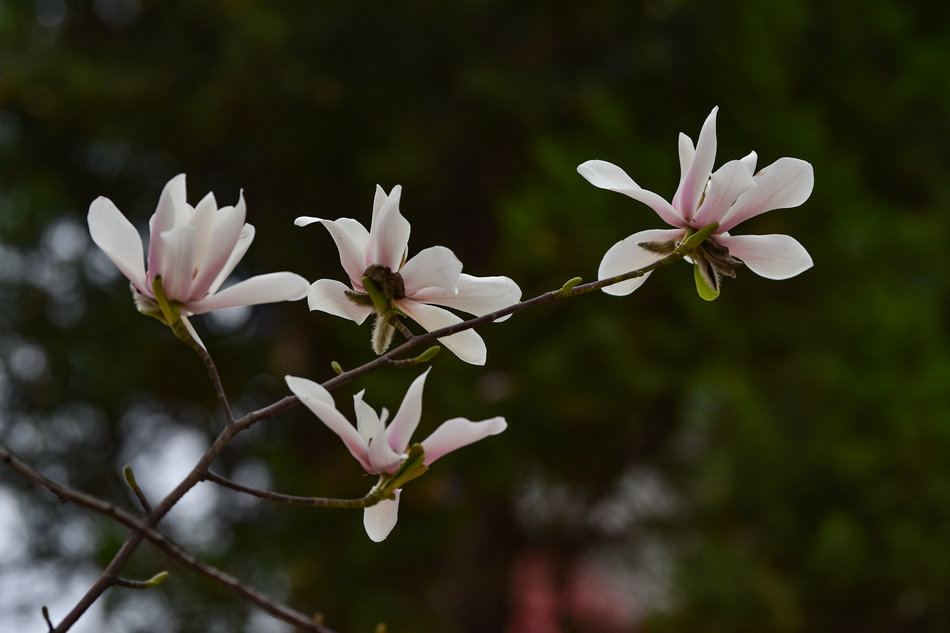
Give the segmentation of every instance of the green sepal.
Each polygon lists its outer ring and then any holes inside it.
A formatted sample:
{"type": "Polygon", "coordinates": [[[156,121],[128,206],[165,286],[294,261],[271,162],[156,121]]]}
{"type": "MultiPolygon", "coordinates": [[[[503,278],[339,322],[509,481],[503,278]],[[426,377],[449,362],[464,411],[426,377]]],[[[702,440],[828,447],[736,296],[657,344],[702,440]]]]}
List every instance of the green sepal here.
{"type": "Polygon", "coordinates": [[[159,307],[164,318],[162,319],[173,331],[177,338],[191,347],[197,350],[201,349],[200,345],[191,335],[182,319],[181,312],[181,307],[179,303],[168,299],[163,288],[161,276],[157,275],[154,279],[152,285],[156,300],[159,307]]]}
{"type": "Polygon", "coordinates": [[[697,291],[701,298],[707,301],[712,301],[719,297],[719,291],[709,286],[703,277],[698,266],[697,265],[693,265],[694,278],[697,291]]]}
{"type": "Polygon", "coordinates": [[[376,310],[379,314],[387,317],[393,308],[391,300],[383,295],[376,285],[368,275],[362,276],[362,283],[364,288],[371,299],[376,310]]]}
{"type": "Polygon", "coordinates": [[[169,572],[165,571],[161,571],[156,574],[151,578],[144,583],[144,588],[149,588],[154,587],[159,585],[166,580],[169,576],[169,572]]]}
{"type": "Polygon", "coordinates": [[[436,345],[428,348],[421,354],[412,359],[414,365],[415,364],[424,363],[429,361],[438,354],[441,350],[441,346],[436,345]]]}
{"type": "Polygon", "coordinates": [[[714,222],[691,234],[681,243],[682,250],[687,254],[699,247],[709,236],[719,228],[719,224],[714,222]]]}
{"type": "Polygon", "coordinates": [[[387,493],[400,488],[410,481],[420,476],[425,473],[428,467],[424,465],[424,449],[420,443],[415,443],[410,446],[407,457],[403,462],[398,470],[385,481],[384,485],[387,493]]]}

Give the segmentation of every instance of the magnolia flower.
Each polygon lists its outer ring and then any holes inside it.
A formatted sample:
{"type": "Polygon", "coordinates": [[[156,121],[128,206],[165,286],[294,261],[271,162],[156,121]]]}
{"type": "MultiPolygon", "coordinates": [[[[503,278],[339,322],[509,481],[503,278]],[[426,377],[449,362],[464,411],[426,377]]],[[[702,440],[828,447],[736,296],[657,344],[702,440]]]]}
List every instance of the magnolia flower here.
{"type": "MultiPolygon", "coordinates": [[[[389,346],[394,329],[376,308],[364,285],[363,278],[368,277],[386,301],[429,331],[460,323],[462,319],[447,310],[435,306],[444,306],[479,316],[504,308],[521,300],[521,289],[512,279],[503,276],[476,277],[462,273],[462,264],[450,249],[440,246],[425,248],[407,261],[410,226],[399,210],[401,187],[397,185],[388,195],[377,185],[370,230],[351,218],[328,220],[310,217],[297,217],[295,224],[302,227],[318,221],[329,231],[338,248],[342,264],[349,277],[351,288],[338,281],[325,279],[314,282],[308,294],[309,308],[348,318],[360,324],[372,313],[378,314],[372,343],[377,354],[382,354],[389,346]]],[[[465,362],[478,365],[485,364],[487,351],[483,339],[473,330],[466,330],[438,340],[465,362]]]]}
{"type": "MultiPolygon", "coordinates": [[[[598,271],[599,279],[605,279],[649,265],[670,252],[690,234],[716,222],[718,226],[699,247],[688,254],[695,266],[697,286],[704,298],[711,299],[718,295],[720,278],[724,275],[734,277],[736,267],[743,264],[760,276],[771,279],[787,279],[813,266],[812,258],[799,242],[787,235],[731,235],[729,231],[745,220],[770,210],[799,206],[809,197],[814,184],[813,170],[810,163],[794,158],[781,158],[755,174],[756,156],[755,151],[742,159],[728,162],[712,173],[716,150],[715,120],[718,108],[714,108],[705,121],[695,148],[690,138],[681,133],[679,139],[681,174],[679,185],[671,204],[655,193],[642,189],[620,167],[604,161],[594,160],[583,163],[577,169],[580,174],[595,186],[622,193],[651,207],[673,229],[654,229],[639,232],[617,243],[605,254],[598,271]]],[[[605,287],[603,291],[615,295],[626,295],[638,288],[648,278],[648,274],[605,287]]]]}
{"type": "Polygon", "coordinates": [[[387,426],[388,411],[384,408],[380,414],[362,400],[365,389],[354,396],[354,406],[357,420],[356,428],[338,411],[330,394],[319,384],[303,378],[285,376],[287,385],[296,396],[339,437],[367,473],[381,475],[377,487],[384,495],[392,494],[394,498],[385,498],[364,510],[364,526],[369,537],[376,542],[384,540],[396,524],[401,484],[419,475],[432,463],[446,454],[489,436],[501,433],[508,425],[502,416],[476,422],[463,418],[453,418],[443,423],[420,444],[423,457],[421,467],[404,477],[398,477],[411,451],[410,439],[420,420],[422,393],[428,369],[412,383],[391,423],[387,426]]]}
{"type": "Polygon", "coordinates": [[[186,327],[194,334],[186,317],[224,308],[299,299],[306,295],[308,282],[298,275],[286,271],[252,277],[218,292],[220,287],[244,255],[254,237],[254,226],[245,223],[245,204],[242,192],[236,205],[218,208],[213,194],[208,193],[194,208],[186,202],[185,175],[180,174],[168,182],[162,191],[157,208],[149,221],[150,233],[146,271],[142,241],[136,229],[108,198],[100,197],[93,201],[88,211],[88,224],[92,239],[130,281],[136,305],[143,313],[161,316],[154,289],[154,280],[160,275],[162,289],[169,302],[179,305],[186,327]]]}

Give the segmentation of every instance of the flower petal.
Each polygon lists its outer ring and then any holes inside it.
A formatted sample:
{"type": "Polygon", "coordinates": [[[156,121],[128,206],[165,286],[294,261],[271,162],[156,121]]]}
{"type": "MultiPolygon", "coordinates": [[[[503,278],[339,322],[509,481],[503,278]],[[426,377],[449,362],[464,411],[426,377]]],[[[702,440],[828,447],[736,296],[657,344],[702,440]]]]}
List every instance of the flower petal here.
{"type": "Polygon", "coordinates": [[[208,294],[215,294],[243,257],[254,239],[256,231],[253,225],[245,223],[241,229],[236,243],[231,251],[225,263],[220,270],[208,289],[208,294]]]}
{"type": "Polygon", "coordinates": [[[130,280],[139,292],[151,297],[153,292],[147,286],[144,262],[144,251],[141,238],[133,225],[122,214],[110,200],[104,197],[99,197],[91,203],[87,218],[90,234],[94,242],[118,268],[124,276],[130,280]]]}
{"type": "Polygon", "coordinates": [[[497,417],[475,423],[465,418],[453,418],[443,423],[427,438],[421,443],[424,450],[424,465],[429,465],[446,454],[464,446],[468,445],[492,435],[500,434],[508,427],[504,417],[497,417]]]}
{"type": "Polygon", "coordinates": [[[421,418],[422,404],[422,396],[426,378],[431,368],[430,367],[413,381],[391,423],[386,431],[387,440],[392,450],[402,453],[406,451],[412,435],[416,429],[421,418]]]}
{"type": "MultiPolygon", "coordinates": [[[[683,235],[683,229],[652,229],[639,232],[618,242],[607,251],[600,264],[598,271],[598,279],[602,280],[636,270],[653,263],[663,256],[658,253],[650,251],[639,246],[643,242],[664,242],[671,241],[675,242],[681,239],[683,235]]],[[[650,272],[645,275],[620,282],[602,289],[605,293],[617,296],[623,296],[631,293],[644,283],[650,272]]]]}
{"type": "Polygon", "coordinates": [[[403,263],[407,250],[411,227],[409,223],[400,213],[399,206],[401,191],[401,186],[395,185],[385,202],[373,218],[368,246],[368,263],[374,263],[387,267],[392,271],[398,271],[403,263]]]}
{"type": "Polygon", "coordinates": [[[711,223],[721,221],[741,194],[752,187],[757,185],[746,163],[742,160],[732,160],[722,166],[713,174],[706,188],[703,200],[691,223],[696,228],[701,228],[711,223]]]}
{"type": "Polygon", "coordinates": [[[338,411],[329,392],[318,383],[302,378],[291,376],[285,376],[285,381],[292,393],[332,431],[339,436],[353,456],[359,461],[365,470],[369,473],[370,467],[366,443],[354,426],[338,411]]]}
{"type": "MultiPolygon", "coordinates": [[[[196,244],[196,265],[199,271],[193,283],[191,299],[198,300],[219,287],[221,284],[214,285],[220,277],[222,283],[237,264],[241,257],[236,258],[232,265],[231,258],[238,245],[245,225],[246,208],[242,192],[236,205],[224,207],[214,212],[212,234],[208,236],[206,245],[196,244]],[[220,276],[230,264],[230,269],[224,277],[220,276]]],[[[242,243],[243,255],[253,238],[253,233],[242,243]]],[[[202,202],[196,208],[196,219],[202,211],[202,202]]]]}
{"type": "Polygon", "coordinates": [[[351,289],[341,282],[335,280],[321,279],[311,285],[308,294],[308,302],[311,311],[318,310],[337,316],[353,320],[358,324],[362,324],[373,311],[372,307],[355,304],[345,293],[351,289]]]}
{"type": "MultiPolygon", "coordinates": [[[[479,316],[499,310],[519,302],[522,295],[521,289],[512,279],[503,276],[477,277],[462,273],[459,278],[457,293],[450,293],[440,288],[428,288],[411,295],[411,299],[418,302],[441,305],[479,316]]],[[[511,315],[497,319],[498,323],[511,317],[511,315]]]]}
{"type": "Polygon", "coordinates": [[[187,226],[178,226],[160,234],[159,238],[162,267],[159,272],[162,277],[162,286],[166,296],[170,300],[185,303],[189,298],[194,269],[193,254],[194,243],[196,232],[194,228],[187,226]]]}
{"type": "Polygon", "coordinates": [[[327,220],[303,216],[295,220],[296,226],[305,226],[314,222],[320,222],[328,230],[338,249],[342,266],[347,273],[354,288],[362,290],[361,279],[369,264],[367,251],[369,239],[369,233],[362,224],[350,218],[340,218],[336,220],[327,220]]]}
{"type": "Polygon", "coordinates": [[[720,223],[720,231],[728,231],[743,221],[770,210],[795,207],[803,203],[811,194],[814,184],[814,177],[812,165],[805,161],[793,158],[783,157],[761,170],[755,177],[756,186],[745,192],[736,202],[720,223]]]}
{"type": "MultiPolygon", "coordinates": [[[[421,303],[408,299],[404,299],[395,303],[398,307],[429,332],[445,327],[456,324],[462,321],[459,317],[441,308],[421,303]]],[[[458,356],[463,361],[476,365],[484,365],[487,355],[487,349],[483,340],[475,331],[470,329],[438,339],[443,345],[458,356]]]]}
{"type": "Polygon", "coordinates": [[[171,229],[179,224],[179,215],[180,213],[184,224],[184,215],[187,204],[186,197],[186,181],[185,174],[179,174],[170,180],[162,190],[156,210],[149,220],[150,234],[150,241],[148,255],[149,279],[151,280],[162,268],[162,254],[159,244],[159,237],[163,232],[171,229]]]}
{"type": "Polygon", "coordinates": [[[813,260],[805,248],[797,240],[787,235],[771,234],[767,235],[716,236],[716,240],[728,249],[731,255],[741,260],[752,272],[769,279],[779,280],[793,277],[813,266],[813,260]]]}
{"type": "Polygon", "coordinates": [[[445,290],[455,295],[458,289],[458,282],[463,266],[461,262],[450,249],[443,246],[434,246],[422,250],[407,261],[399,271],[404,283],[406,295],[411,297],[421,290],[428,288],[436,288],[445,290]]]}
{"type": "Polygon", "coordinates": [[[686,226],[683,216],[668,202],[657,194],[643,189],[619,167],[609,162],[598,160],[590,160],[577,167],[577,172],[595,186],[624,194],[650,207],[669,225],[682,227],[686,226]]]}
{"type": "MultiPolygon", "coordinates": [[[[697,141],[696,148],[688,169],[681,177],[681,182],[672,201],[672,206],[677,209],[684,218],[693,215],[699,204],[703,191],[712,172],[717,148],[716,129],[716,117],[718,110],[718,106],[713,108],[704,123],[697,141]]],[[[681,161],[682,159],[682,140],[681,142],[681,161]]]]}
{"type": "Polygon", "coordinates": [[[396,524],[398,516],[398,506],[401,493],[401,489],[397,489],[394,493],[396,499],[385,499],[372,506],[364,508],[364,527],[369,538],[375,542],[380,542],[386,539],[396,524]]]}
{"type": "Polygon", "coordinates": [[[199,301],[186,303],[185,307],[195,315],[229,307],[255,305],[283,301],[296,301],[307,295],[309,284],[306,279],[296,274],[288,272],[274,272],[260,275],[244,280],[199,301]]]}

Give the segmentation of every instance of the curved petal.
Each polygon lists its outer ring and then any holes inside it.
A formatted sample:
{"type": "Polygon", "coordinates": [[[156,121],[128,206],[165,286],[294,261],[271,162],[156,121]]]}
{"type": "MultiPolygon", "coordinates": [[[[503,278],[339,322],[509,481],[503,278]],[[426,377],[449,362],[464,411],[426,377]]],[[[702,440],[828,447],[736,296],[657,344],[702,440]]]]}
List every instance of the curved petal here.
{"type": "MultiPolygon", "coordinates": [[[[416,302],[408,299],[404,299],[395,303],[402,310],[429,332],[462,322],[460,318],[444,309],[438,307],[416,302]]],[[[476,365],[484,365],[487,355],[487,349],[483,340],[474,330],[469,329],[437,340],[464,361],[476,365]]]]}
{"type": "Polygon", "coordinates": [[[676,193],[673,198],[672,205],[685,217],[691,216],[697,208],[703,191],[712,172],[717,148],[716,129],[716,117],[718,110],[718,106],[713,108],[704,123],[698,138],[694,155],[685,174],[681,174],[681,181],[676,193]]]}
{"type": "Polygon", "coordinates": [[[311,285],[308,294],[308,302],[311,311],[318,310],[337,316],[353,320],[358,324],[362,324],[369,315],[374,312],[373,307],[356,304],[345,293],[350,290],[344,283],[335,280],[321,279],[311,285]]]}
{"type": "Polygon", "coordinates": [[[309,284],[306,279],[296,274],[288,272],[276,272],[259,275],[239,282],[215,294],[198,301],[185,303],[185,307],[194,314],[201,314],[215,310],[238,306],[245,306],[284,301],[296,301],[307,295],[309,284]]]}
{"type": "Polygon", "coordinates": [[[431,365],[418,377],[411,384],[399,408],[386,432],[387,439],[390,447],[395,451],[402,453],[407,449],[410,440],[420,421],[422,408],[422,396],[426,377],[431,369],[431,365]]]}
{"type": "MultiPolygon", "coordinates": [[[[663,242],[680,240],[683,234],[683,229],[653,229],[639,232],[618,242],[607,251],[600,264],[598,271],[598,279],[602,280],[636,270],[653,263],[663,256],[658,253],[650,251],[639,246],[643,242],[663,242]]],[[[630,294],[644,283],[650,273],[646,273],[642,276],[623,281],[603,288],[603,292],[617,296],[630,294]]]]}
{"type": "Polygon", "coordinates": [[[678,137],[678,150],[681,174],[677,189],[681,187],[695,156],[695,148],[691,138],[684,133],[681,132],[678,137]]]}
{"type": "Polygon", "coordinates": [[[188,226],[178,226],[160,234],[159,238],[162,267],[158,272],[162,277],[162,286],[166,296],[170,300],[185,303],[189,298],[194,269],[193,254],[194,242],[196,230],[188,226]]]}
{"type": "MultiPolygon", "coordinates": [[[[478,316],[491,313],[519,302],[522,295],[521,289],[512,279],[503,276],[477,277],[462,273],[459,278],[458,293],[450,293],[440,288],[428,288],[409,296],[414,301],[445,306],[478,316]]],[[[499,322],[508,319],[510,315],[495,320],[499,322]]]]}
{"type": "Polygon", "coordinates": [[[492,435],[496,435],[504,431],[507,427],[506,420],[502,417],[497,417],[475,423],[465,418],[453,418],[443,423],[427,438],[421,443],[424,450],[424,465],[429,465],[446,454],[464,446],[468,445],[492,435]]]}
{"type": "Polygon", "coordinates": [[[433,246],[419,252],[407,261],[399,271],[404,283],[406,296],[414,296],[418,291],[428,288],[436,288],[445,290],[453,294],[457,292],[459,279],[463,266],[461,262],[450,249],[443,246],[433,246]]]}
{"type": "Polygon", "coordinates": [[[358,221],[348,218],[340,218],[334,221],[307,217],[298,217],[295,221],[296,226],[305,226],[313,222],[320,222],[328,230],[338,249],[341,263],[355,288],[362,290],[361,282],[363,274],[368,266],[368,249],[369,232],[358,221]]]}
{"type": "Polygon", "coordinates": [[[812,165],[805,161],[793,158],[783,157],[761,170],[755,177],[756,186],[742,194],[720,223],[720,231],[728,231],[743,221],[770,210],[795,207],[803,203],[811,194],[814,184],[814,177],[812,165]]]}
{"type": "Polygon", "coordinates": [[[186,197],[186,179],[185,174],[179,174],[168,182],[162,190],[156,210],[149,220],[150,234],[150,241],[148,255],[149,274],[153,276],[162,268],[162,254],[160,250],[158,237],[164,232],[173,228],[178,224],[179,214],[183,214],[187,204],[186,197]]]}
{"type": "Polygon", "coordinates": [[[757,162],[757,155],[755,151],[751,151],[748,155],[739,160],[744,164],[751,174],[755,175],[755,170],[757,162]]]}
{"type": "Polygon", "coordinates": [[[245,223],[241,230],[236,243],[228,256],[227,260],[218,272],[214,280],[208,289],[209,294],[215,293],[221,286],[244,256],[255,237],[256,231],[253,225],[245,223]]]}
{"type": "Polygon", "coordinates": [[[147,287],[142,240],[134,226],[128,221],[111,201],[104,197],[99,197],[91,203],[87,217],[87,221],[91,237],[94,242],[117,267],[124,276],[130,280],[139,292],[151,297],[151,289],[147,287]]]}
{"type": "Polygon", "coordinates": [[[719,168],[712,176],[706,188],[703,200],[691,223],[695,228],[701,228],[712,223],[721,221],[741,194],[752,187],[757,185],[746,163],[741,160],[734,160],[728,162],[719,168]]]}
{"type": "Polygon", "coordinates": [[[189,334],[196,343],[203,349],[207,349],[203,342],[197,333],[190,321],[187,317],[187,315],[182,315],[181,320],[189,334]]]}
{"type": "MultiPolygon", "coordinates": [[[[203,238],[199,236],[197,239],[195,260],[198,271],[192,287],[191,299],[198,300],[207,294],[230,261],[231,256],[238,244],[245,224],[246,208],[242,192],[237,203],[234,207],[227,206],[213,212],[211,233],[203,238]],[[206,244],[199,244],[204,238],[206,244]]],[[[195,214],[196,221],[202,211],[200,202],[195,214]]]]}
{"type": "Polygon", "coordinates": [[[405,259],[411,228],[409,222],[400,214],[399,205],[401,193],[401,186],[396,185],[390,193],[384,204],[374,216],[370,231],[370,236],[368,246],[368,263],[374,263],[387,267],[392,271],[399,270],[405,259]]]}
{"type": "Polygon", "coordinates": [[[291,376],[285,376],[285,381],[292,393],[333,432],[339,436],[353,456],[360,462],[363,468],[369,472],[370,467],[366,443],[356,429],[336,408],[331,395],[318,383],[302,378],[291,376]]]}
{"type": "Polygon", "coordinates": [[[717,236],[716,241],[728,248],[731,255],[741,260],[752,272],[769,279],[779,280],[793,277],[813,266],[813,260],[805,248],[796,240],[790,236],[778,234],[767,235],[717,236]]]}
{"type": "Polygon", "coordinates": [[[366,532],[370,539],[375,542],[380,542],[386,539],[396,524],[398,516],[398,507],[401,489],[396,489],[395,494],[395,499],[385,499],[372,506],[365,508],[363,521],[366,532]]]}
{"type": "Polygon", "coordinates": [[[576,171],[596,187],[624,194],[652,208],[662,220],[673,226],[685,227],[686,223],[681,214],[672,205],[657,194],[643,189],[619,167],[609,162],[598,160],[590,160],[578,166],[576,171]]]}

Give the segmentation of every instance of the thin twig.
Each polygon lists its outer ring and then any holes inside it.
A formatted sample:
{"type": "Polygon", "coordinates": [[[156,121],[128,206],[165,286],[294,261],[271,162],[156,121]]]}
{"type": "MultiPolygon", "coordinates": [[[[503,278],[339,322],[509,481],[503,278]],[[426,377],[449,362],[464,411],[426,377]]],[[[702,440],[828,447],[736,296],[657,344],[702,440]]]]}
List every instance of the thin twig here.
{"type": "Polygon", "coordinates": [[[294,496],[254,488],[243,485],[209,471],[205,473],[204,479],[230,489],[263,499],[296,505],[302,505],[316,507],[339,508],[365,508],[372,501],[376,501],[377,494],[372,491],[363,497],[356,499],[343,499],[294,496]]]}

